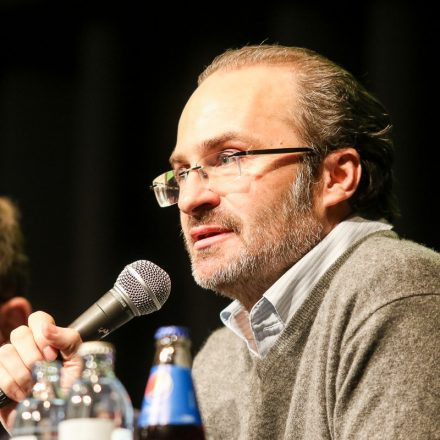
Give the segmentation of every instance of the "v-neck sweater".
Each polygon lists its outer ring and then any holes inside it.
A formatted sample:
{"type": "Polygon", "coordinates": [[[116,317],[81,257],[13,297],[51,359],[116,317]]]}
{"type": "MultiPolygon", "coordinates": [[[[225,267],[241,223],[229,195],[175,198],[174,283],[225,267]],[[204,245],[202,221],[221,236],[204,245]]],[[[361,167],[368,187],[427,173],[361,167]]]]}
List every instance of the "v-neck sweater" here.
{"type": "Polygon", "coordinates": [[[356,439],[440,439],[440,255],[418,244],[400,239],[393,231],[370,234],[350,248],[329,268],[291,319],[275,344],[262,359],[252,355],[244,342],[225,327],[213,333],[195,359],[193,371],[199,403],[208,438],[233,440],[292,439],[310,440],[331,439],[337,440],[356,439]]]}

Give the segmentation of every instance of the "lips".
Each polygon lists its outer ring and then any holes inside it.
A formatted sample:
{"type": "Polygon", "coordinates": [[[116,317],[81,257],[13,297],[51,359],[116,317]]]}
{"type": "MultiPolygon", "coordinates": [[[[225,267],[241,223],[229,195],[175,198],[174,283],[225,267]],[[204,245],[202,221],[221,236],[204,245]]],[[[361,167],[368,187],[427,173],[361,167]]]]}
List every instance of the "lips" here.
{"type": "Polygon", "coordinates": [[[205,248],[219,242],[220,241],[229,237],[233,232],[231,229],[229,229],[215,225],[207,225],[191,228],[190,235],[193,241],[194,245],[194,249],[200,249],[205,248]]]}

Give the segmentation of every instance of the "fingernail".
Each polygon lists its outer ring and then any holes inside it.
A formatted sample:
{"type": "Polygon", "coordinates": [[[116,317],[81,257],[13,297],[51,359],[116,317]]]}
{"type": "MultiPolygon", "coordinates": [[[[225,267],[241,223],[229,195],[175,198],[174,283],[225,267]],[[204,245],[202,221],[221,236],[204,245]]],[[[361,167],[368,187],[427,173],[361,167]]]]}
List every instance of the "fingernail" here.
{"type": "Polygon", "coordinates": [[[49,361],[53,361],[56,359],[58,354],[57,351],[50,346],[47,346],[43,348],[43,354],[46,360],[49,361]]]}

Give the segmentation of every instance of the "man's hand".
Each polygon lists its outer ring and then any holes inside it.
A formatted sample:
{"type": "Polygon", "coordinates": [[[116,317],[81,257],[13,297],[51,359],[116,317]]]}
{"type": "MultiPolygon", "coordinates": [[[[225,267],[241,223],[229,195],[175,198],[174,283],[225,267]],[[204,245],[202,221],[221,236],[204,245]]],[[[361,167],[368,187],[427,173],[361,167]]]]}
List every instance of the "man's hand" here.
{"type": "MultiPolygon", "coordinates": [[[[28,326],[22,325],[11,332],[10,342],[0,347],[0,389],[10,398],[16,402],[23,400],[28,394],[32,387],[32,367],[35,362],[41,360],[54,361],[60,353],[65,362],[66,374],[72,376],[76,375],[80,368],[79,360],[73,358],[82,341],[78,332],[73,329],[56,326],[53,317],[46,313],[39,311],[29,315],[28,326]]],[[[0,420],[7,429],[11,428],[15,412],[16,403],[13,402],[0,409],[0,420]]]]}

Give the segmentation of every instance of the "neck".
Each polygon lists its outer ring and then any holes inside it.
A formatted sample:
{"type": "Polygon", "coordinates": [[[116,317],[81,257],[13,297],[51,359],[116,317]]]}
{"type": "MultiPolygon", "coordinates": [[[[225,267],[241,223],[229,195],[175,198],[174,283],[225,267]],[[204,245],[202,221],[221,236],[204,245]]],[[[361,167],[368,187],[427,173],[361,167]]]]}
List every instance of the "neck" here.
{"type": "Polygon", "coordinates": [[[266,291],[295,263],[292,263],[276,271],[271,271],[271,273],[266,274],[262,274],[258,277],[252,275],[243,279],[237,281],[230,285],[219,286],[216,290],[218,293],[233,300],[238,300],[249,313],[253,307],[263,296],[266,291]]]}

